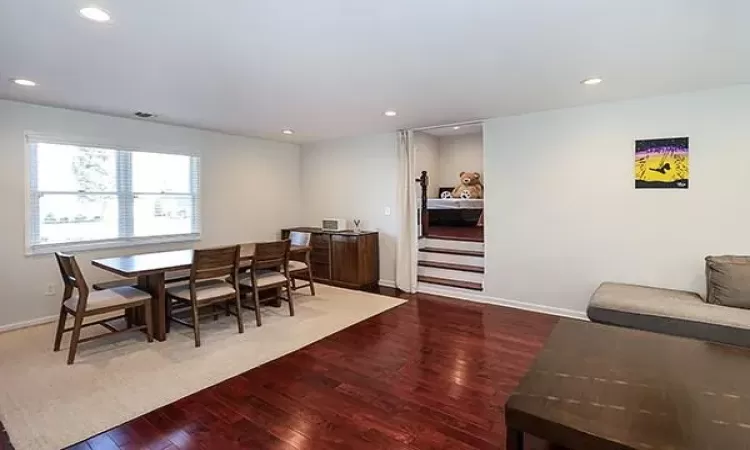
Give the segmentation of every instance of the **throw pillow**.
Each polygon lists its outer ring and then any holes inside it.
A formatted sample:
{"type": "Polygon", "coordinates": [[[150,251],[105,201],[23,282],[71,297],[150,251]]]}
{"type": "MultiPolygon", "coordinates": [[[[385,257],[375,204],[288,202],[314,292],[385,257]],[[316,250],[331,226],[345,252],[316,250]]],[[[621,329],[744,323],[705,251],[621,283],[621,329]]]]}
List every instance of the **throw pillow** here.
{"type": "Polygon", "coordinates": [[[713,304],[750,309],[750,256],[738,256],[727,255],[723,256],[706,256],[706,269],[707,291],[706,301],[713,304]]]}

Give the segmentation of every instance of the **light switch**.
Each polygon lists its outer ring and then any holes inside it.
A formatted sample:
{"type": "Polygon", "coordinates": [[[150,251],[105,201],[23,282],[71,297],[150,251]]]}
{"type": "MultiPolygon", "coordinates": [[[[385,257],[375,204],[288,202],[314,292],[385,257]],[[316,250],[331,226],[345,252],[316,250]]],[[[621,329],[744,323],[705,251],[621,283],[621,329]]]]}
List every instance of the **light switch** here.
{"type": "Polygon", "coordinates": [[[384,209],[384,213],[386,216],[390,216],[391,214],[391,208],[386,206],[384,209]]]}

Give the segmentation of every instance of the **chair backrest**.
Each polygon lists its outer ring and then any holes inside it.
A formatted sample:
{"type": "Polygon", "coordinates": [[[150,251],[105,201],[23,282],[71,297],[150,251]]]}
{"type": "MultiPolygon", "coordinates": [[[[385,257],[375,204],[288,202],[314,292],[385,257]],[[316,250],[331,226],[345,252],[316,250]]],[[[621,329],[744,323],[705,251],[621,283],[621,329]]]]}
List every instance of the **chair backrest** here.
{"type": "Polygon", "coordinates": [[[74,289],[78,289],[79,303],[79,308],[85,310],[85,305],[89,290],[88,286],[74,256],[72,255],[56,252],[55,255],[63,281],[65,289],[63,295],[62,302],[71,297],[74,289]]]}
{"type": "Polygon", "coordinates": [[[190,279],[190,283],[193,284],[197,281],[216,278],[231,277],[236,278],[238,269],[240,253],[240,245],[228,246],[204,249],[197,249],[193,251],[193,262],[191,268],[190,279]]]}
{"type": "Polygon", "coordinates": [[[305,247],[310,245],[311,238],[312,234],[308,232],[290,231],[289,237],[291,245],[296,246],[301,246],[305,247]]]}
{"type": "Polygon", "coordinates": [[[277,269],[281,267],[286,271],[288,267],[289,257],[290,241],[287,240],[273,242],[261,243],[255,244],[255,248],[253,256],[253,270],[272,269],[277,269]]]}

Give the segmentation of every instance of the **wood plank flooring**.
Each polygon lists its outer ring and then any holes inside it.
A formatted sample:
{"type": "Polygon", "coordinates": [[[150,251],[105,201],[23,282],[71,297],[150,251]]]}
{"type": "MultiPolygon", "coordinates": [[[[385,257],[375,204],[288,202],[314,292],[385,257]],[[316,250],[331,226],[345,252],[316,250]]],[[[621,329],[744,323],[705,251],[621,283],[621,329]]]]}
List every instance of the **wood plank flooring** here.
{"type": "MultiPolygon", "coordinates": [[[[295,352],[163,407],[72,447],[76,449],[322,449],[504,449],[503,403],[526,371],[556,322],[555,317],[512,309],[418,294],[403,305],[348,328],[295,352]]],[[[528,448],[538,449],[547,448],[543,443],[531,441],[528,448]]]]}
{"type": "Polygon", "coordinates": [[[475,226],[429,226],[427,232],[427,236],[436,239],[443,239],[458,240],[476,242],[483,242],[484,238],[483,227],[475,226]]]}

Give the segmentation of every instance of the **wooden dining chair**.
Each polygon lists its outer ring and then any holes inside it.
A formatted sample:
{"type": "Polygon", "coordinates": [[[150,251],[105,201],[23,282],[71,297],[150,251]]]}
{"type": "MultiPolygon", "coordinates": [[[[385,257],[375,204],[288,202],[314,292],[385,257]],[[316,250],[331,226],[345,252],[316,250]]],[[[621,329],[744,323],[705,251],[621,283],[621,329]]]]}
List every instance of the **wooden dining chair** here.
{"type": "Polygon", "coordinates": [[[188,322],[177,318],[172,314],[177,311],[168,307],[170,320],[194,329],[195,347],[201,347],[200,330],[200,318],[210,316],[218,317],[214,310],[209,314],[199,315],[199,309],[203,307],[224,304],[226,310],[230,312],[229,305],[233,303],[236,310],[232,314],[236,315],[239,333],[244,333],[240,300],[240,292],[238,284],[238,270],[240,254],[240,245],[234,245],[193,251],[193,257],[189,280],[187,283],[167,288],[166,293],[168,302],[174,300],[179,304],[186,305],[191,310],[192,322],[188,322]]]}
{"type": "Polygon", "coordinates": [[[64,284],[64,288],[53,350],[59,351],[64,332],[72,331],[67,363],[72,365],[76,355],[78,344],[114,333],[138,330],[145,330],[148,342],[152,342],[152,319],[151,294],[145,292],[129,286],[122,286],[90,292],[89,288],[77,263],[74,256],[57,252],[55,255],[64,284]],[[141,326],[118,329],[108,322],[124,318],[126,310],[139,307],[145,308],[145,325],[141,326]],[[111,332],[96,336],[80,339],[81,328],[100,324],[111,332]],[[123,315],[115,316],[109,316],[104,319],[84,324],[84,318],[110,313],[114,311],[123,311],[123,315]],[[72,328],[65,328],[67,317],[69,313],[75,319],[72,328]]]}
{"type": "Polygon", "coordinates": [[[252,294],[253,304],[252,308],[255,312],[257,326],[261,326],[260,301],[260,292],[272,289],[279,290],[286,287],[287,294],[286,298],[278,297],[288,302],[290,315],[294,317],[294,306],[291,291],[291,280],[289,274],[289,260],[290,240],[281,241],[255,244],[252,264],[247,273],[240,277],[239,285],[241,290],[252,294]]]}
{"type": "MultiPolygon", "coordinates": [[[[310,288],[311,295],[315,296],[315,288],[314,284],[310,258],[311,250],[309,249],[302,254],[290,254],[289,271],[291,277],[292,289],[296,290],[308,287],[310,288]],[[301,285],[297,285],[295,275],[304,275],[308,283],[301,285]]],[[[289,235],[290,242],[292,246],[296,246],[309,247],[312,234],[307,232],[291,231],[289,235]]]]}

